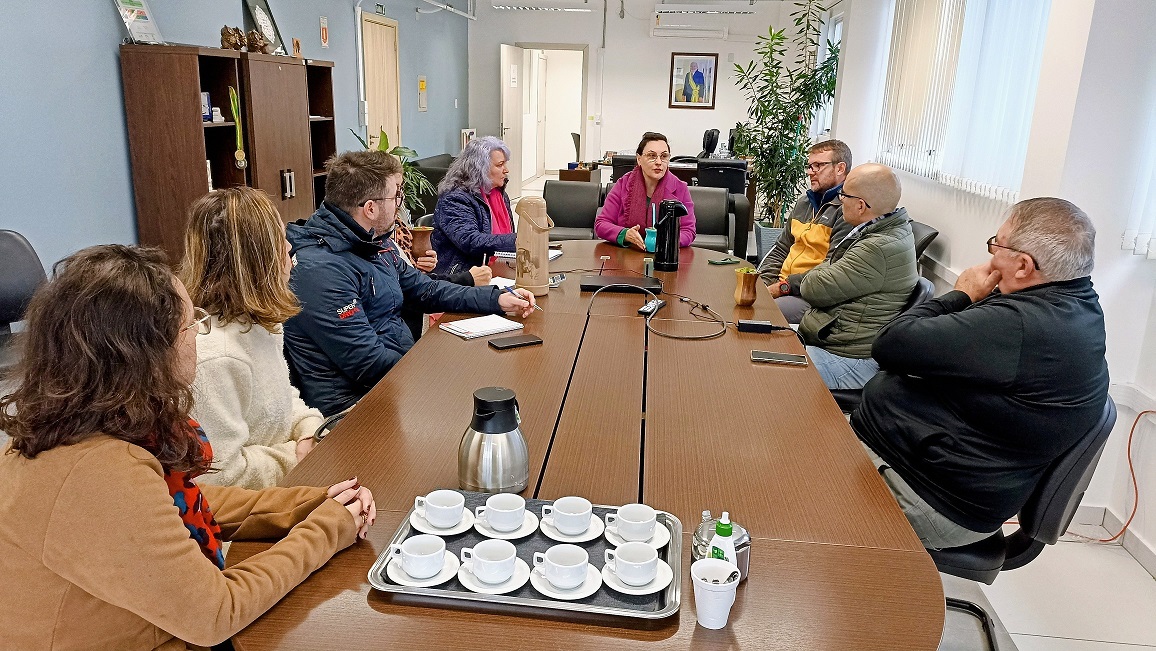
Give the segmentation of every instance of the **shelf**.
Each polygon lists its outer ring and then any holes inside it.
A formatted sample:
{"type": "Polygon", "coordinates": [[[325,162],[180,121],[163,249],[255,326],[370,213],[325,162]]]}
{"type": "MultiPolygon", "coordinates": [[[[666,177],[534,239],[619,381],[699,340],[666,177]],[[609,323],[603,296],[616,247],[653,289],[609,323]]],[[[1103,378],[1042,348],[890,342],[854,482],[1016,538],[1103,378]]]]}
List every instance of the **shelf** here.
{"type": "Polygon", "coordinates": [[[310,122],[331,122],[335,119],[332,117],[322,117],[310,116],[310,122]]]}
{"type": "Polygon", "coordinates": [[[222,127],[228,127],[235,126],[235,122],[231,121],[227,121],[223,122],[203,122],[203,128],[222,127]]]}

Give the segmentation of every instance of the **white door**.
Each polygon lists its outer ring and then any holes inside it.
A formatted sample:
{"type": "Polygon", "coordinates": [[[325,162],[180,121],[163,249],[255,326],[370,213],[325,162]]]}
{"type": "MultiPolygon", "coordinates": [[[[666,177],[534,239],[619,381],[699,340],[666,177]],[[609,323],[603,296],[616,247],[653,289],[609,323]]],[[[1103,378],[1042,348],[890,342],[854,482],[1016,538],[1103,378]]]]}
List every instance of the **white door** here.
{"type": "Polygon", "coordinates": [[[400,94],[398,48],[398,22],[372,13],[362,13],[362,27],[367,118],[368,145],[376,150],[381,131],[386,133],[391,147],[401,144],[400,131],[400,94]]]}
{"type": "Polygon", "coordinates": [[[509,178],[506,191],[512,200],[521,196],[522,170],[522,145],[523,93],[522,84],[526,83],[523,73],[523,48],[502,44],[500,48],[500,75],[501,91],[500,136],[511,152],[509,163],[509,178]]]}
{"type": "Polygon", "coordinates": [[[536,167],[535,171],[537,176],[542,176],[545,172],[546,128],[546,93],[547,57],[543,51],[538,53],[539,67],[536,80],[537,86],[537,102],[536,113],[537,117],[536,130],[536,149],[535,153],[536,167]]]}

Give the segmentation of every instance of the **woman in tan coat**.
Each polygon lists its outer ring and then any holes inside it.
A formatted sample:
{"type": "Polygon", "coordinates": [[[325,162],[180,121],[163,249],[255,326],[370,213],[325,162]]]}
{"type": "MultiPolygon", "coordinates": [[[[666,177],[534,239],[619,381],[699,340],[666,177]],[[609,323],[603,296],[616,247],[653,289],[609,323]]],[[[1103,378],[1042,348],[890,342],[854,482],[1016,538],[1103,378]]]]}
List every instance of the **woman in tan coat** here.
{"type": "Polygon", "coordinates": [[[196,337],[208,327],[207,315],[196,309],[158,252],[110,244],[82,250],[57,265],[53,280],[39,290],[31,303],[18,391],[0,400],[0,427],[11,435],[10,445],[0,457],[0,630],[0,649],[54,649],[174,650],[221,643],[252,622],[333,555],[364,535],[377,516],[371,493],[352,479],[326,489],[306,487],[251,490],[198,485],[193,479],[211,463],[211,447],[188,416],[196,364],[196,337]],[[272,548],[224,570],[222,540],[281,538],[272,548]]]}

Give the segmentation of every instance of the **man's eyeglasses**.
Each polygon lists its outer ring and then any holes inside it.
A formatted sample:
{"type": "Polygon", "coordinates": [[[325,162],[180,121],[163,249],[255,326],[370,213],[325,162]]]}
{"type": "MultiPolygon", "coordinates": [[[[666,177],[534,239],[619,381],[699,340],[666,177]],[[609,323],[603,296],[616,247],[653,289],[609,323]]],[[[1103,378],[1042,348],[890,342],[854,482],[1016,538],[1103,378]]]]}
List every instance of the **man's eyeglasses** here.
{"type": "Polygon", "coordinates": [[[670,158],[670,153],[663,153],[659,154],[654,152],[649,152],[640,156],[645,160],[652,163],[659,161],[668,162],[670,158]]]}
{"type": "Polygon", "coordinates": [[[1038,263],[1032,255],[1024,251],[996,243],[997,236],[993,235],[986,241],[988,253],[994,255],[993,247],[997,247],[1025,255],[1026,255],[1031,259],[1036,270],[1040,270],[1038,263]]]}
{"type": "Polygon", "coordinates": [[[848,194],[840,190],[836,195],[842,198],[857,199],[863,201],[864,205],[869,209],[871,208],[870,204],[865,200],[861,197],[856,196],[848,194]]]}
{"type": "Polygon", "coordinates": [[[818,161],[820,162],[809,163],[805,165],[805,169],[810,172],[818,172],[826,165],[832,165],[836,164],[836,161],[818,161]]]}
{"type": "Polygon", "coordinates": [[[197,334],[206,335],[210,333],[211,329],[211,322],[210,315],[204,310],[198,307],[194,307],[194,321],[182,328],[182,332],[186,331],[193,328],[197,328],[197,334]]]}
{"type": "Polygon", "coordinates": [[[401,207],[404,201],[404,193],[399,189],[393,196],[381,197],[366,199],[362,204],[363,208],[368,201],[383,202],[387,200],[392,200],[397,207],[401,207]]]}

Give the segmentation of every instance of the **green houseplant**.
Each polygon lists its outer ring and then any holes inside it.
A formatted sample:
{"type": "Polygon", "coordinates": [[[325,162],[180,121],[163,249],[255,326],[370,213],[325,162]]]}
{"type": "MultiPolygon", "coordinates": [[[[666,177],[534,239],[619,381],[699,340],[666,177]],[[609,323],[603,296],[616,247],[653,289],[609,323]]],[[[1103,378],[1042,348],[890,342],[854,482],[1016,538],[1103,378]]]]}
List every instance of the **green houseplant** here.
{"type": "MultiPolygon", "coordinates": [[[[403,169],[403,180],[404,206],[409,215],[423,215],[425,208],[420,199],[421,195],[436,194],[435,190],[431,183],[412,162],[419,155],[416,151],[410,148],[399,145],[390,148],[387,134],[381,129],[377,149],[398,157],[401,161],[403,169]]],[[[368,143],[354,130],[350,129],[351,133],[357,138],[364,148],[369,149],[368,143]]],[[[412,224],[412,219],[408,221],[412,224]]]]}
{"type": "Polygon", "coordinates": [[[781,229],[788,213],[805,186],[807,151],[811,144],[809,130],[813,113],[834,96],[839,52],[837,46],[828,43],[829,55],[822,63],[817,61],[822,15],[828,8],[815,0],[800,0],[791,16],[795,27],[794,35],[788,40],[785,29],[770,28],[767,35],[759,36],[755,50],[757,58],[746,65],[735,64],[735,73],[738,85],[750,103],[747,121],[736,125],[735,154],[748,158],[754,178],[757,205],[762,207],[757,225],[781,229]],[[788,66],[788,50],[794,50],[794,57],[788,66]]]}

